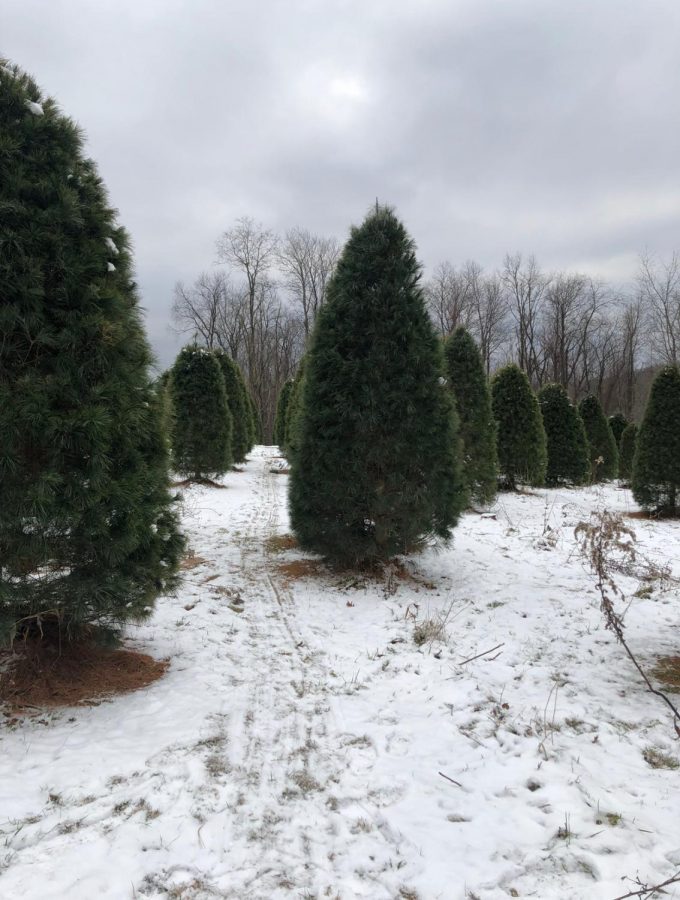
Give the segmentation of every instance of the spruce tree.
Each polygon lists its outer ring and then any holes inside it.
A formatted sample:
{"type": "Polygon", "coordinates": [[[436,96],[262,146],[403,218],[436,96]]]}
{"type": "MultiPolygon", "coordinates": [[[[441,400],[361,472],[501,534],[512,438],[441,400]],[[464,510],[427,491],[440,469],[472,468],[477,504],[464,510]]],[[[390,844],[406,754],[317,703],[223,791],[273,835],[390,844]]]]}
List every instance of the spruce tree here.
{"type": "Polygon", "coordinates": [[[174,587],[183,543],[169,487],[167,442],[162,427],[162,407],[150,373],[152,358],[144,332],[133,274],[129,238],[117,221],[93,162],[83,157],[81,133],[18,67],[0,65],[0,635],[7,640],[18,632],[73,634],[92,624],[116,630],[128,620],[145,618],[152,610],[156,596],[174,587]]]}
{"type": "Polygon", "coordinates": [[[480,352],[473,338],[463,327],[459,327],[446,341],[445,350],[449,385],[453,392],[459,419],[462,445],[463,476],[470,498],[479,503],[490,503],[496,495],[497,483],[496,427],[491,404],[491,394],[480,352]]]}
{"type": "Polygon", "coordinates": [[[275,443],[282,451],[285,438],[286,430],[286,418],[289,401],[294,382],[293,379],[288,379],[282,387],[278,397],[273,438],[275,443]]]}
{"type": "Polygon", "coordinates": [[[617,449],[620,449],[620,443],[623,432],[629,423],[625,416],[621,412],[617,412],[609,417],[609,424],[615,439],[617,449]]]}
{"type": "Polygon", "coordinates": [[[228,405],[232,421],[232,452],[233,462],[237,464],[243,463],[251,447],[250,422],[250,410],[247,404],[244,382],[239,366],[228,354],[221,350],[214,350],[214,354],[221,368],[224,379],[228,405]]]}
{"type": "Polygon", "coordinates": [[[667,366],[660,371],[653,382],[645,413],[638,432],[632,471],[632,484],[633,496],[640,506],[657,514],[675,516],[680,515],[680,372],[677,366],[667,366]]]}
{"type": "Polygon", "coordinates": [[[621,440],[619,456],[619,477],[626,482],[631,482],[633,462],[636,446],[638,430],[638,426],[634,423],[630,423],[626,428],[621,436],[621,440]]]}
{"type": "Polygon", "coordinates": [[[231,467],[233,460],[231,442],[233,428],[222,370],[214,354],[205,348],[193,345],[184,348],[179,354],[172,369],[172,395],[175,417],[173,440],[173,462],[175,470],[185,477],[200,481],[204,481],[224,474],[231,467]]]}
{"type": "Polygon", "coordinates": [[[583,423],[576,407],[572,405],[564,388],[557,384],[550,384],[542,388],[538,396],[547,442],[547,456],[546,485],[552,487],[563,484],[581,485],[589,479],[590,465],[586,435],[583,423]]]}
{"type": "Polygon", "coordinates": [[[544,483],[547,464],[546,437],[538,402],[526,375],[518,366],[511,364],[497,372],[492,381],[492,407],[497,425],[497,449],[500,474],[505,486],[513,491],[522,483],[539,486],[544,483]]]}
{"type": "Polygon", "coordinates": [[[301,545],[342,563],[352,565],[376,562],[413,549],[432,536],[447,540],[465,501],[458,463],[457,421],[452,397],[445,385],[443,352],[425,308],[414,244],[392,209],[376,206],[360,227],[353,228],[328,288],[326,301],[318,316],[306,363],[297,448],[292,457],[289,502],[292,525],[301,545]]]}
{"type": "Polygon", "coordinates": [[[583,421],[587,437],[591,471],[590,477],[592,482],[599,482],[616,477],[618,465],[618,453],[615,438],[597,397],[590,394],[579,403],[579,412],[583,421]]]}
{"type": "Polygon", "coordinates": [[[247,399],[250,411],[251,443],[250,450],[256,444],[263,444],[263,433],[261,420],[257,406],[251,393],[247,390],[247,399]]]}

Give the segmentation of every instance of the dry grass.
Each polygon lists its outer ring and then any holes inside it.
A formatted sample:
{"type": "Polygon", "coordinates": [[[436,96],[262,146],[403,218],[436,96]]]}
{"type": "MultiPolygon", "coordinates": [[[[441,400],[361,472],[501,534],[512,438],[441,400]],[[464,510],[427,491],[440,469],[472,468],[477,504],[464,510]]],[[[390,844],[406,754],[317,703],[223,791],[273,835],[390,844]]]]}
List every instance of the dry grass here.
{"type": "Polygon", "coordinates": [[[193,551],[189,551],[184,557],[180,563],[180,569],[187,571],[191,570],[200,566],[208,564],[208,560],[197,555],[193,551]]]}
{"type": "Polygon", "coordinates": [[[294,535],[290,534],[285,534],[281,535],[274,535],[268,538],[265,543],[265,547],[268,552],[274,553],[278,553],[299,548],[298,547],[298,542],[294,535]]]}
{"type": "Polygon", "coordinates": [[[680,693],[680,656],[668,656],[659,658],[657,664],[652,671],[653,676],[660,682],[664,689],[671,693],[680,693]]]}
{"type": "Polygon", "coordinates": [[[279,564],[277,567],[279,573],[285,578],[289,580],[296,580],[301,578],[318,576],[326,572],[326,567],[322,560],[310,559],[301,559],[293,561],[279,564]]]}
{"type": "Polygon", "coordinates": [[[680,768],[680,762],[674,757],[654,747],[649,747],[643,751],[643,756],[646,762],[653,768],[657,769],[662,768],[674,770],[680,768]]]}

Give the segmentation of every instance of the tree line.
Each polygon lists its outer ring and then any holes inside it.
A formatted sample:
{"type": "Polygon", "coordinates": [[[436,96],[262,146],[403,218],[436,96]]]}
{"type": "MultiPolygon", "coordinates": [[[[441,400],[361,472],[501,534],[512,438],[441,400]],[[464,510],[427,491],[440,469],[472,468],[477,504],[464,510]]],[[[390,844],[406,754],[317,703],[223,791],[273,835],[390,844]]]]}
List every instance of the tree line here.
{"type": "MultiPolygon", "coordinates": [[[[461,325],[475,337],[487,375],[513,361],[527,374],[534,390],[552,382],[562,385],[574,401],[594,393],[608,414],[620,411],[628,418],[640,420],[654,371],[661,365],[678,363],[680,351],[680,257],[676,254],[664,262],[647,253],[640,257],[638,272],[630,286],[619,290],[585,274],[563,271],[545,272],[533,256],[507,255],[498,270],[487,272],[473,260],[458,267],[447,261],[438,264],[424,285],[427,308],[439,334],[447,338],[461,325]]],[[[265,441],[273,440],[277,397],[301,359],[339,256],[338,241],[297,227],[280,236],[247,218],[240,219],[217,240],[218,258],[223,267],[201,274],[192,285],[176,284],[172,313],[177,330],[191,335],[209,348],[221,347],[240,364],[257,407],[265,441]]]]}

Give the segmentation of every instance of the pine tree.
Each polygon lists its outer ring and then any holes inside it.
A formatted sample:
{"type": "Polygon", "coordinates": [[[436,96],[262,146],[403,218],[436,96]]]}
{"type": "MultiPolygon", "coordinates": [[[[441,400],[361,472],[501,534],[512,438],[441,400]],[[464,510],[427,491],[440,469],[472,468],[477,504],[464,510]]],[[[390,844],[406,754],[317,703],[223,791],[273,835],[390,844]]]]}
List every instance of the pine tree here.
{"type": "Polygon", "coordinates": [[[463,327],[459,327],[446,342],[445,349],[449,385],[453,391],[460,424],[460,435],[462,442],[463,476],[470,498],[479,503],[490,503],[496,495],[497,482],[496,426],[491,405],[491,394],[480,352],[473,338],[463,327]]]}
{"type": "Polygon", "coordinates": [[[294,382],[293,379],[288,379],[283,385],[278,397],[275,421],[274,426],[274,442],[282,451],[285,438],[286,430],[286,418],[288,405],[294,382]]]}
{"type": "Polygon", "coordinates": [[[35,82],[13,65],[0,68],[0,483],[0,633],[5,640],[20,632],[73,634],[89,624],[117,630],[128,620],[147,617],[158,594],[174,588],[183,543],[169,487],[167,441],[162,429],[162,409],[150,372],[152,358],[143,329],[127,233],[118,226],[93,162],[84,158],[78,126],[58,111],[55,101],[43,98],[35,82]]]}
{"type": "Polygon", "coordinates": [[[286,425],[284,439],[284,454],[290,462],[295,453],[299,443],[300,426],[304,391],[304,380],[306,364],[306,356],[303,356],[298,366],[291,391],[286,412],[286,425]]]}
{"type": "Polygon", "coordinates": [[[319,314],[307,356],[297,450],[292,456],[289,502],[292,525],[301,545],[345,564],[372,563],[415,548],[431,536],[447,539],[465,502],[458,462],[457,424],[453,400],[445,385],[443,352],[425,308],[414,244],[391,209],[377,206],[360,227],[354,227],[327,290],[327,299],[319,314]]]}
{"type": "Polygon", "coordinates": [[[499,470],[506,487],[513,490],[521,483],[539,486],[544,483],[547,463],[546,437],[538,402],[525,373],[517,365],[509,365],[497,372],[492,381],[492,407],[497,425],[497,446],[499,470]]]}
{"type": "Polygon", "coordinates": [[[621,439],[619,458],[619,476],[624,482],[629,482],[632,476],[633,461],[637,442],[638,426],[634,423],[630,423],[623,432],[621,439]]]}
{"type": "Polygon", "coordinates": [[[224,379],[228,405],[232,421],[232,450],[233,462],[237,464],[243,463],[251,447],[250,420],[250,410],[247,404],[245,388],[241,371],[237,363],[228,354],[221,350],[214,350],[214,354],[221,368],[224,379]]]}
{"type": "Polygon", "coordinates": [[[588,442],[591,471],[591,482],[599,482],[616,477],[618,465],[618,453],[614,436],[597,397],[590,394],[579,403],[579,412],[583,421],[588,442]]]}
{"type": "Polygon", "coordinates": [[[617,412],[609,417],[609,424],[615,439],[617,449],[620,449],[620,443],[623,432],[629,423],[625,416],[621,412],[617,412]]]}
{"type": "Polygon", "coordinates": [[[180,352],[172,369],[172,396],[175,414],[175,423],[173,439],[173,461],[176,472],[186,477],[201,481],[223,475],[231,467],[233,460],[231,442],[233,428],[221,366],[213,353],[205,348],[193,345],[186,347],[180,352]]]}
{"type": "Polygon", "coordinates": [[[676,516],[680,515],[680,371],[677,366],[667,366],[659,372],[653,383],[644,416],[638,432],[632,471],[632,489],[635,500],[645,509],[658,514],[676,516]]]}
{"type": "Polygon", "coordinates": [[[546,485],[553,487],[563,483],[579,485],[587,481],[590,473],[590,465],[587,442],[584,426],[577,409],[570,403],[567,393],[561,385],[551,384],[542,388],[538,396],[547,442],[547,458],[546,485]]]}

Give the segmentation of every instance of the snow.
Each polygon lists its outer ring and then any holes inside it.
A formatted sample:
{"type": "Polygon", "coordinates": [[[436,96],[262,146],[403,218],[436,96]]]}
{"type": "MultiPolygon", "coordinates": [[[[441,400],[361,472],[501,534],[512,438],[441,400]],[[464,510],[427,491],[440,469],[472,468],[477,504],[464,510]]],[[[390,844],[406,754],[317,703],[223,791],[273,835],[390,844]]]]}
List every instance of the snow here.
{"type": "Polygon", "coordinates": [[[111,237],[107,236],[105,240],[106,245],[110,252],[115,255],[118,255],[119,251],[115,243],[111,237]]]}
{"type": "Polygon", "coordinates": [[[44,111],[42,105],[33,101],[27,100],[26,105],[31,113],[37,116],[44,116],[44,111]]]}
{"type": "MultiPolygon", "coordinates": [[[[652,882],[668,878],[680,865],[679,771],[649,766],[642,754],[651,746],[680,759],[667,710],[641,684],[621,648],[603,627],[593,580],[576,551],[573,528],[596,508],[634,509],[629,492],[614,487],[503,496],[487,515],[465,514],[450,548],[416,555],[380,582],[328,570],[318,560],[270,539],[287,534],[286,484],[273,448],[256,448],[245,468],[225,477],[226,490],[195,486],[184,491],[184,525],[197,561],[177,597],[162,599],[152,620],[130,630],[130,645],[172,661],[168,675],[147,689],[93,706],[38,714],[0,732],[0,896],[29,898],[297,898],[308,897],[506,900],[510,897],[610,900],[631,889],[624,876],[652,882]],[[444,616],[446,639],[415,645],[414,629],[444,616]]],[[[678,651],[680,618],[676,588],[671,584],[634,599],[626,615],[627,638],[644,663],[678,651]]],[[[680,564],[680,524],[636,521],[638,545],[652,559],[680,564]]]]}
{"type": "Polygon", "coordinates": [[[108,261],[107,266],[107,271],[110,272],[115,272],[116,268],[114,264],[108,261]]]}

